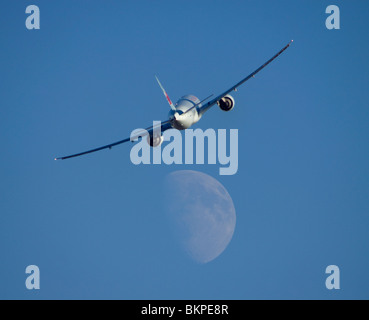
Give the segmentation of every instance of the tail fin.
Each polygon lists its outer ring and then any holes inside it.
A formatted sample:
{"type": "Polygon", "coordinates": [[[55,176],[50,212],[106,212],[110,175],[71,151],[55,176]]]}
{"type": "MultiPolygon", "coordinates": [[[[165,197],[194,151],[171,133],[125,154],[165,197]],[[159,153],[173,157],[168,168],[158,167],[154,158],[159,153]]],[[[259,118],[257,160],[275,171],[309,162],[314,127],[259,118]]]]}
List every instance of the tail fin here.
{"type": "Polygon", "coordinates": [[[158,78],[155,76],[156,79],[159,85],[163,92],[163,93],[167,100],[172,110],[176,110],[175,107],[169,97],[165,90],[161,84],[158,78]]]}

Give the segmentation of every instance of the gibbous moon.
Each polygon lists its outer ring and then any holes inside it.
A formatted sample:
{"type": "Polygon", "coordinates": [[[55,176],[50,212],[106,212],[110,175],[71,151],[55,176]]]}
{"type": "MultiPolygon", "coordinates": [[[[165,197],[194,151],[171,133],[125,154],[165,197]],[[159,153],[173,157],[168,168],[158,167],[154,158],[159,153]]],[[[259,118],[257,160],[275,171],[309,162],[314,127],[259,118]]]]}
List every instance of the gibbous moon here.
{"type": "Polygon", "coordinates": [[[168,196],[167,211],[174,227],[174,233],[184,250],[188,253],[191,258],[200,263],[206,263],[216,258],[224,251],[231,240],[235,229],[236,221],[236,214],[232,199],[227,191],[219,181],[208,175],[200,172],[189,170],[174,171],[166,176],[166,195],[168,196]]]}

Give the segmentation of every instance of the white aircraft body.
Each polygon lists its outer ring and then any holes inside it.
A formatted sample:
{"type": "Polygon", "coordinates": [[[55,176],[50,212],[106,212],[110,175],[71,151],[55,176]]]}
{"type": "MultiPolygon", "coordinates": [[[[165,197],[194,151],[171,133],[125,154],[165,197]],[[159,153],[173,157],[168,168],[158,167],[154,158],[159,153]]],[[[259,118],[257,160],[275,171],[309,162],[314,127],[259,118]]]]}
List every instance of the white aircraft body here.
{"type": "Polygon", "coordinates": [[[229,111],[233,109],[235,105],[235,100],[229,93],[233,91],[237,91],[238,87],[251,78],[255,77],[255,75],[280,55],[292,44],[293,40],[270,59],[249,75],[227,90],[206,103],[203,103],[214,95],[212,95],[200,101],[198,98],[193,95],[186,95],[179,99],[175,105],[173,104],[165,90],[157,78],[158,83],[162,90],[170,106],[169,119],[160,123],[160,126],[156,127],[152,126],[130,137],[101,147],[75,154],[67,156],[55,158],[55,160],[62,160],[71,158],[106,149],[110,149],[115,146],[147,135],[147,139],[150,146],[155,147],[159,145],[163,142],[163,138],[162,134],[164,131],[172,128],[182,130],[189,128],[200,120],[204,113],[216,104],[224,111],[229,111]]]}

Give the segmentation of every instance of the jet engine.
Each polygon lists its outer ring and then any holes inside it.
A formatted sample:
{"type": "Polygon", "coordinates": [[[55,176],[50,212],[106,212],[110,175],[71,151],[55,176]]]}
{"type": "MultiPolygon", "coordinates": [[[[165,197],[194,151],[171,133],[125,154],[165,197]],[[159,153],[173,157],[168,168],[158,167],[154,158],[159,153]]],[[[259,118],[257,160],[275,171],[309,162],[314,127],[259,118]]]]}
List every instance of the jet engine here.
{"type": "Polygon", "coordinates": [[[221,110],[225,111],[229,111],[233,109],[235,104],[235,102],[234,98],[230,95],[227,95],[225,96],[217,102],[221,110]]]}
{"type": "Polygon", "coordinates": [[[150,146],[152,147],[156,147],[162,144],[162,143],[164,139],[165,138],[161,135],[148,135],[147,137],[147,141],[150,146]]]}

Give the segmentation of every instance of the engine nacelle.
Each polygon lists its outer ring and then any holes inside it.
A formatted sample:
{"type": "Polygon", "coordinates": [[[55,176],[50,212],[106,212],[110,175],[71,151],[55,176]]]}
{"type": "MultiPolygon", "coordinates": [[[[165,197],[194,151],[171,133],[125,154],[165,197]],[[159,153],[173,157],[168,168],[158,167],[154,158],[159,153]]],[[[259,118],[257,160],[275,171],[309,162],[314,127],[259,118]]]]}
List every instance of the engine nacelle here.
{"type": "Polygon", "coordinates": [[[234,98],[230,95],[227,95],[225,96],[217,102],[221,110],[226,111],[230,111],[234,108],[235,104],[235,102],[234,98]]]}
{"type": "Polygon", "coordinates": [[[151,136],[153,135],[148,135],[147,137],[147,141],[150,146],[152,147],[156,147],[162,144],[164,140],[164,137],[162,135],[158,136],[160,135],[151,136]]]}

